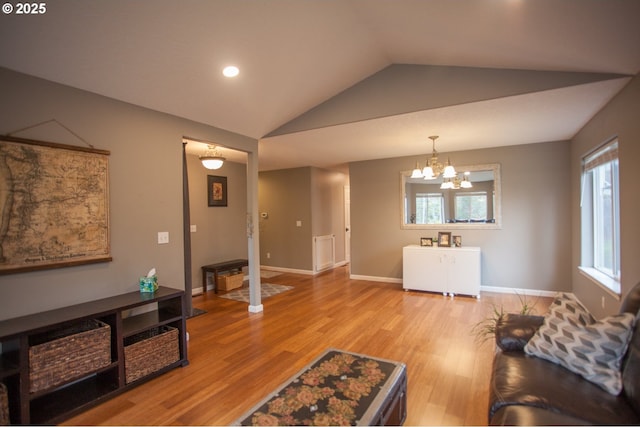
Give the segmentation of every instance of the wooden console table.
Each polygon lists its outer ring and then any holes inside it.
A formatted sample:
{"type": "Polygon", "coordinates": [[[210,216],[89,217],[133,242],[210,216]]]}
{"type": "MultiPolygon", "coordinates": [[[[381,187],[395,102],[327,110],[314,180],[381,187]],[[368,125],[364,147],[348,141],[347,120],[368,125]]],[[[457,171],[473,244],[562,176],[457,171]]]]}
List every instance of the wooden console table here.
{"type": "Polygon", "coordinates": [[[203,292],[206,292],[207,288],[207,273],[213,273],[214,277],[214,293],[217,293],[218,289],[218,274],[222,272],[226,272],[237,271],[241,272],[243,267],[248,266],[248,260],[244,259],[236,259],[234,260],[221,262],[208,265],[202,266],[202,274],[203,292]]]}

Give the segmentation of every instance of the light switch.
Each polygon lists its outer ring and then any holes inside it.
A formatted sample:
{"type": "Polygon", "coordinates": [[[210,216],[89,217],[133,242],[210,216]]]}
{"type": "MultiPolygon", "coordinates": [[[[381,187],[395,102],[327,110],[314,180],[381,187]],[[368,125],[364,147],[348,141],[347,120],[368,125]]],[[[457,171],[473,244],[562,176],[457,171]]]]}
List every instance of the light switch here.
{"type": "Polygon", "coordinates": [[[190,225],[190,232],[192,232],[192,233],[197,231],[197,226],[195,224],[191,224],[193,225],[190,225]]]}
{"type": "Polygon", "coordinates": [[[165,244],[169,243],[169,232],[158,232],[158,244],[165,244]]]}
{"type": "Polygon", "coordinates": [[[296,226],[298,227],[302,227],[302,221],[298,220],[296,222],[296,226]]]}

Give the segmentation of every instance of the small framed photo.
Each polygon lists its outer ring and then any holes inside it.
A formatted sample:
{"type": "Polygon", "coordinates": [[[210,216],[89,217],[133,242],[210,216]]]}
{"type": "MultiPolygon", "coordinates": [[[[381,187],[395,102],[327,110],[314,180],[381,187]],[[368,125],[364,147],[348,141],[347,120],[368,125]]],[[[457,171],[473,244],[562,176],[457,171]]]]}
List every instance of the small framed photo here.
{"type": "Polygon", "coordinates": [[[462,247],[462,237],[459,235],[455,235],[451,238],[453,238],[453,246],[456,247],[462,247]]]}
{"type": "Polygon", "coordinates": [[[451,245],[451,232],[438,232],[438,246],[443,247],[450,247],[451,245]]]}
{"type": "Polygon", "coordinates": [[[218,206],[227,207],[227,177],[207,175],[207,179],[208,207],[218,206]]]}
{"type": "Polygon", "coordinates": [[[420,238],[420,246],[425,246],[429,247],[433,246],[433,239],[430,237],[424,237],[420,238]]]}

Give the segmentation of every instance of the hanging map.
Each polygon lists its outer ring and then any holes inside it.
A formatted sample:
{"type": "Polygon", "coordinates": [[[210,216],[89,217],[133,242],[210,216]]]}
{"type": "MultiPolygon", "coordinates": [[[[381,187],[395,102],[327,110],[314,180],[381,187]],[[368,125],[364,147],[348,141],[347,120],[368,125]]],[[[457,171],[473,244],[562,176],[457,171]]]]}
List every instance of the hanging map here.
{"type": "Polygon", "coordinates": [[[1,137],[0,145],[0,274],[70,266],[89,263],[111,261],[110,252],[108,170],[108,151],[7,137],[1,137]]]}

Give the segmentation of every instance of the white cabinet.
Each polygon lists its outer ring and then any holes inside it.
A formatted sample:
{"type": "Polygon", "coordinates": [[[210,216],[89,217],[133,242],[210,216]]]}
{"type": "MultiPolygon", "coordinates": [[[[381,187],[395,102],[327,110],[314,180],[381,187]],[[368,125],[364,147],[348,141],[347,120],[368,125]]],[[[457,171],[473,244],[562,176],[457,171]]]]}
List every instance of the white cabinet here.
{"type": "Polygon", "coordinates": [[[479,247],[446,248],[440,247],[426,247],[415,245],[411,245],[403,247],[403,289],[420,290],[434,292],[440,292],[444,294],[453,296],[459,294],[475,296],[480,298],[481,269],[480,264],[481,252],[479,247]]]}

